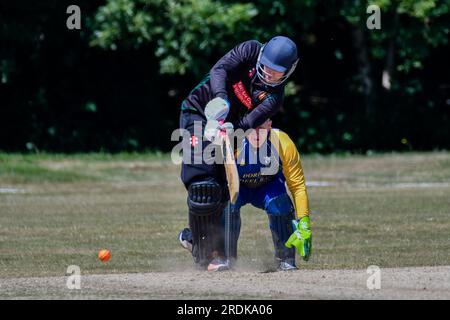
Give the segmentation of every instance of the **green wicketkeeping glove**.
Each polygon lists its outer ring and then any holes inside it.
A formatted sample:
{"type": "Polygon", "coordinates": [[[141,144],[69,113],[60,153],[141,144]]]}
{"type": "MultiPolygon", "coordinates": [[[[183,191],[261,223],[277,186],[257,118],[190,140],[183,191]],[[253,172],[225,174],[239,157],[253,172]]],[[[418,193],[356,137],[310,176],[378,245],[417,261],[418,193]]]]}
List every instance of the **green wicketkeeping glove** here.
{"type": "Polygon", "coordinates": [[[293,245],[296,248],[299,255],[303,257],[303,260],[308,261],[311,253],[312,248],[311,235],[310,220],[308,216],[306,216],[299,220],[292,220],[292,222],[294,229],[293,233],[286,242],[285,245],[288,248],[292,248],[293,245]]]}

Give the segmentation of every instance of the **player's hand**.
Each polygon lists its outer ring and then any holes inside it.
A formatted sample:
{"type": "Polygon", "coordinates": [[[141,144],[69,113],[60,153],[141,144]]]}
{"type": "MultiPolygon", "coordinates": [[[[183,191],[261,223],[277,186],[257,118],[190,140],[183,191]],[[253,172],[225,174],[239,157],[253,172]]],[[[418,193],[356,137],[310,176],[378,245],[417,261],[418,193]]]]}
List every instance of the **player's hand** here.
{"type": "Polygon", "coordinates": [[[226,100],[222,98],[218,97],[217,97],[208,102],[205,108],[205,115],[208,121],[211,120],[224,121],[226,118],[229,112],[230,107],[230,103],[226,100]]]}
{"type": "Polygon", "coordinates": [[[214,120],[208,120],[205,127],[205,131],[204,134],[207,139],[212,142],[215,143],[221,144],[222,138],[223,136],[233,130],[233,125],[231,124],[233,123],[214,120]]]}
{"type": "Polygon", "coordinates": [[[297,250],[300,256],[302,256],[303,260],[308,261],[311,253],[312,247],[311,231],[310,224],[310,220],[308,216],[306,216],[299,220],[293,220],[294,230],[293,234],[289,238],[284,245],[288,248],[292,248],[293,245],[297,250]]]}

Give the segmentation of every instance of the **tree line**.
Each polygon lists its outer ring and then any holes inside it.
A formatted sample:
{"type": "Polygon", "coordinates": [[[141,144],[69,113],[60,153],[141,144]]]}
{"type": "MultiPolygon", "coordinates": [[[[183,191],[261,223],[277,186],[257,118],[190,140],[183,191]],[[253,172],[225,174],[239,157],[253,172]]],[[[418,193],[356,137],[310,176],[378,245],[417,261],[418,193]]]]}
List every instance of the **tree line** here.
{"type": "Polygon", "coordinates": [[[241,41],[255,38],[263,43],[278,33],[291,37],[299,46],[300,63],[286,89],[287,94],[282,112],[274,118],[274,125],[289,133],[302,152],[352,152],[363,153],[369,151],[450,149],[450,103],[449,58],[450,2],[433,0],[326,1],[260,1],[256,2],[199,0],[137,0],[69,1],[45,0],[32,4],[20,1],[0,1],[0,150],[20,152],[33,151],[65,152],[170,150],[174,143],[170,139],[171,132],[178,127],[178,118],[181,102],[221,56],[241,41]],[[69,29],[67,8],[75,3],[80,9],[81,28],[69,29]],[[380,10],[380,28],[368,29],[368,5],[376,5],[380,10]]]}

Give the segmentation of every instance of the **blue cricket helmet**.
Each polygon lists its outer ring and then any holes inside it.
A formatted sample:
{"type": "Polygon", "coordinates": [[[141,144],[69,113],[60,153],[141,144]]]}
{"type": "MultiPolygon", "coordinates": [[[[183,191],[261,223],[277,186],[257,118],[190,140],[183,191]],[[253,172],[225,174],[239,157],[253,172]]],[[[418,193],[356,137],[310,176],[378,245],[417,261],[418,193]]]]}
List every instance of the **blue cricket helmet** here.
{"type": "Polygon", "coordinates": [[[298,63],[297,46],[291,39],[283,36],[276,36],[267,43],[262,46],[257,62],[256,68],[259,79],[265,84],[271,86],[276,86],[285,82],[295,69],[298,63]],[[266,81],[267,72],[264,69],[265,66],[278,72],[283,72],[284,74],[281,78],[276,81],[266,81]]]}

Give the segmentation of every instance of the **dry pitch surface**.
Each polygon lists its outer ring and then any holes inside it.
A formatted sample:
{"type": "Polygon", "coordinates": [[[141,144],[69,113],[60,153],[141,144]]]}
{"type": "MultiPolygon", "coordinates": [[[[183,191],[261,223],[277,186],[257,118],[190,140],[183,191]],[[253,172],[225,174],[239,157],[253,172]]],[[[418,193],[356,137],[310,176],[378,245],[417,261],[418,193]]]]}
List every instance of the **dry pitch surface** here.
{"type": "Polygon", "coordinates": [[[149,299],[294,299],[450,299],[450,267],[415,267],[381,269],[381,285],[379,289],[369,290],[367,286],[368,274],[363,270],[312,270],[264,273],[256,272],[225,272],[219,273],[189,272],[169,272],[101,275],[87,275],[82,277],[80,290],[67,290],[67,277],[20,278],[3,280],[0,297],[4,299],[149,299]]]}
{"type": "Polygon", "coordinates": [[[265,213],[248,206],[242,209],[243,225],[239,247],[240,263],[236,271],[216,274],[209,274],[195,271],[188,253],[179,246],[176,239],[177,232],[186,225],[185,191],[178,178],[179,169],[166,158],[138,155],[37,156],[0,155],[0,298],[7,299],[95,299],[99,298],[192,299],[340,299],[377,299],[390,298],[413,299],[450,299],[450,163],[450,153],[379,154],[369,157],[357,156],[303,157],[303,163],[308,186],[313,226],[313,257],[307,264],[299,260],[300,271],[284,273],[271,271],[272,248],[265,213]],[[368,290],[366,267],[377,264],[381,269],[381,290],[368,290]],[[81,268],[81,290],[68,290],[66,270],[72,264],[81,268]],[[109,248],[113,255],[109,263],[103,264],[96,257],[98,249],[109,248]]]}

